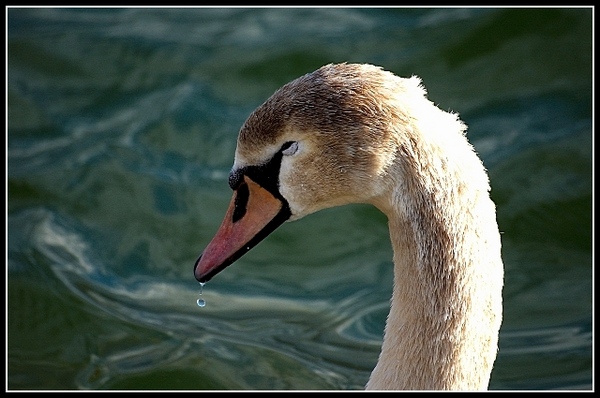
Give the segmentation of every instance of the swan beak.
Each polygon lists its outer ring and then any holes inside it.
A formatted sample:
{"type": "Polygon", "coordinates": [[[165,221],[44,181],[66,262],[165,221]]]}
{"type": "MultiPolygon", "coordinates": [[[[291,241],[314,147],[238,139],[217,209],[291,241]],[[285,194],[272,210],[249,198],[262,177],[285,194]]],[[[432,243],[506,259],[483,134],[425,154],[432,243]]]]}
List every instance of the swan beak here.
{"type": "Polygon", "coordinates": [[[289,218],[290,214],[289,208],[284,199],[264,188],[244,174],[242,183],[236,188],[223,221],[217,232],[195,264],[194,271],[195,278],[202,283],[209,281],[212,277],[237,260],[289,218]]]}

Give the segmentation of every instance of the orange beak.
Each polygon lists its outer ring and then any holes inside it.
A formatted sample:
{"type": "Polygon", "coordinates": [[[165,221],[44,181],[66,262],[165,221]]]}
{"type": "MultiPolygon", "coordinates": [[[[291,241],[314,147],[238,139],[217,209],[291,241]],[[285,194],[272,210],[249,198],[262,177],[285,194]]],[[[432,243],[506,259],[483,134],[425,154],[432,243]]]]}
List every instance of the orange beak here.
{"type": "Polygon", "coordinates": [[[279,197],[244,175],[243,181],[236,189],[221,225],[213,238],[195,264],[194,273],[196,279],[200,282],[206,282],[219,272],[242,256],[289,218],[290,212],[287,204],[283,198],[279,197]]]}

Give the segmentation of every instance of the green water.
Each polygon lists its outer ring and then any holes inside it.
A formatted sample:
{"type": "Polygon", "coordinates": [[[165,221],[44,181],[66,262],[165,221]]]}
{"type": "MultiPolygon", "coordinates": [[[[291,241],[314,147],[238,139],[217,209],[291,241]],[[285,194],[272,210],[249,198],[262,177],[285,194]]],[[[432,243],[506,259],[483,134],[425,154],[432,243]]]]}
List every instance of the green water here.
{"type": "Polygon", "coordinates": [[[402,76],[419,75],[436,105],[459,113],[469,127],[468,135],[488,168],[502,236],[505,268],[504,316],[498,357],[489,387],[495,390],[592,389],[592,192],[592,10],[588,8],[517,9],[423,8],[415,9],[279,8],[275,9],[9,8],[7,19],[7,333],[7,388],[11,390],[136,389],[313,390],[362,389],[377,359],[391,291],[392,255],[385,216],[369,206],[357,205],[327,210],[283,226],[201,289],[192,274],[194,262],[220,224],[231,195],[227,182],[238,130],[248,114],[282,84],[329,62],[365,62],[377,64],[402,76]],[[199,296],[207,302],[202,309],[195,303],[199,296]]]}

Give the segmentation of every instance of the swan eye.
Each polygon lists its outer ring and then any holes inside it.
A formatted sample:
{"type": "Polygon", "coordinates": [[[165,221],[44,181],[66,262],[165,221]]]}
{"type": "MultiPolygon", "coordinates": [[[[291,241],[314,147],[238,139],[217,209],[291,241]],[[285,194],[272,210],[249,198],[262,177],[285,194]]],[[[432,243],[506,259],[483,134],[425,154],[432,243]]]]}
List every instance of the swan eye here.
{"type": "Polygon", "coordinates": [[[287,156],[292,155],[296,153],[298,149],[298,142],[294,141],[290,141],[285,143],[284,143],[281,148],[281,152],[282,154],[287,156]]]}

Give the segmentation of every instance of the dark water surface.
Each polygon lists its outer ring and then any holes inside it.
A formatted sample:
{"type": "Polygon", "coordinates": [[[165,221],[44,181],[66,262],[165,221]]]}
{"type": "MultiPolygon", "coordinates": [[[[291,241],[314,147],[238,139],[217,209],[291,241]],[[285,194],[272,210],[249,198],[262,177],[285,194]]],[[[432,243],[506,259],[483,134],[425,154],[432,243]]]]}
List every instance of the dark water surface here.
{"type": "Polygon", "coordinates": [[[496,390],[592,389],[592,268],[592,10],[588,8],[315,9],[11,8],[7,10],[8,51],[7,216],[7,388],[16,390],[123,389],[362,389],[379,354],[392,283],[392,254],[385,217],[372,207],[357,205],[323,211],[300,221],[286,224],[203,288],[204,309],[195,305],[201,288],[192,275],[193,264],[218,227],[231,196],[227,180],[238,130],[248,114],[279,86],[328,62],[371,62],[403,76],[420,75],[436,105],[456,111],[469,126],[468,135],[488,168],[502,236],[506,275],[504,294],[505,311],[498,357],[489,387],[496,390]]]}

